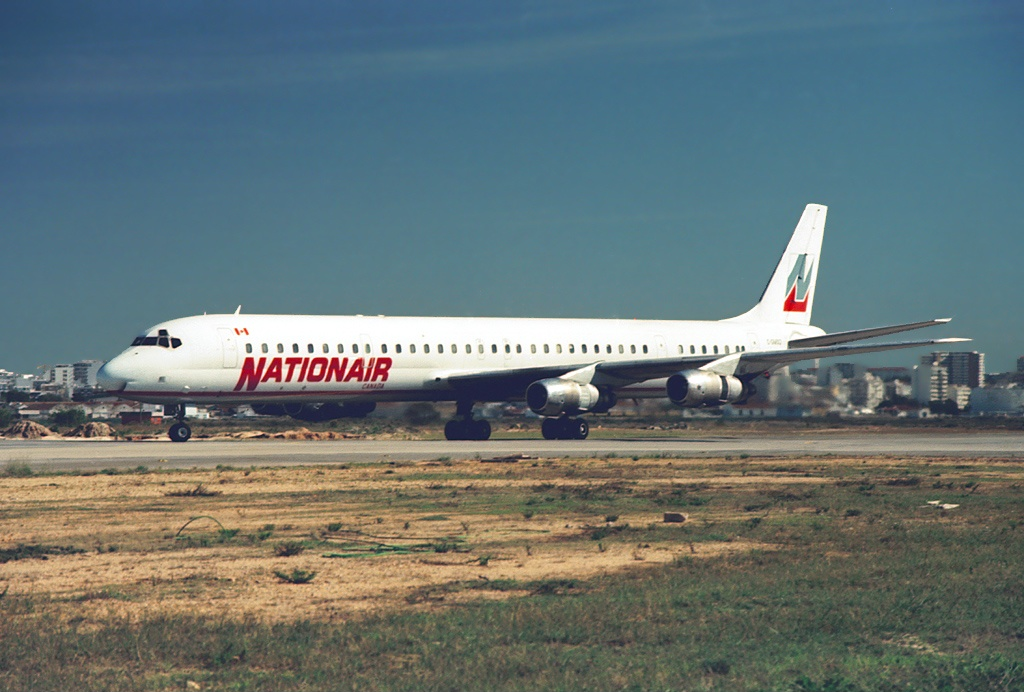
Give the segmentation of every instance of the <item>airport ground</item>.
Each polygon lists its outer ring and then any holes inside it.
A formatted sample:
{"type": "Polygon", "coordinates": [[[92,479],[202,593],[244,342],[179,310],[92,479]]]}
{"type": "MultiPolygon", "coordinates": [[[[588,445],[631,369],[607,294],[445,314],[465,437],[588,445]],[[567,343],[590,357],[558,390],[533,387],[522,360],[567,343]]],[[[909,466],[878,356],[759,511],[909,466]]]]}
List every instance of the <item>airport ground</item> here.
{"type": "Polygon", "coordinates": [[[1024,685],[1024,540],[1024,450],[1019,432],[841,433],[834,431],[779,434],[628,436],[579,443],[503,440],[480,443],[393,440],[128,442],[0,441],[0,689],[738,689],[742,690],[1021,689],[1024,685]]]}

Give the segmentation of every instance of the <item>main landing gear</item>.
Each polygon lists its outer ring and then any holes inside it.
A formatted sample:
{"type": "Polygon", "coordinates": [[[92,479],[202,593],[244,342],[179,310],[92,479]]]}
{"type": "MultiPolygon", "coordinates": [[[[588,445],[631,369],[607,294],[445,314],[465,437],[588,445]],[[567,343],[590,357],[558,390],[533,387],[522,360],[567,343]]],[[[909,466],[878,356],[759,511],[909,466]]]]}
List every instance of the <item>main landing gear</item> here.
{"type": "Polygon", "coordinates": [[[447,440],[488,440],[491,433],[491,427],[488,421],[472,418],[472,402],[459,401],[456,407],[456,417],[445,424],[445,436],[447,440]]]}
{"type": "Polygon", "coordinates": [[[564,416],[559,418],[544,418],[542,425],[542,434],[545,439],[550,440],[563,440],[574,439],[581,440],[586,439],[589,433],[589,425],[586,420],[578,418],[573,418],[564,416]]]}
{"type": "Polygon", "coordinates": [[[168,432],[169,439],[174,442],[185,442],[190,439],[192,432],[190,427],[184,422],[185,414],[185,404],[180,404],[172,407],[165,407],[165,413],[169,413],[175,417],[177,422],[171,426],[168,432]]]}

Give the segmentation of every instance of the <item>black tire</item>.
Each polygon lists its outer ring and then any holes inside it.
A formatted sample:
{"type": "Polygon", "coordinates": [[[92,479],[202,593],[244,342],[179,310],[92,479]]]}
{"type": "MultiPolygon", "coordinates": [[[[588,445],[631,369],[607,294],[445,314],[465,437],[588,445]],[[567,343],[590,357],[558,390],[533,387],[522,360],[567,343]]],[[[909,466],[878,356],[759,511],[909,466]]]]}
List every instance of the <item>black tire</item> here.
{"type": "Polygon", "coordinates": [[[444,430],[446,439],[450,441],[461,440],[466,439],[466,432],[464,423],[459,420],[450,420],[445,424],[445,428],[444,430]]]}
{"type": "Polygon", "coordinates": [[[545,440],[553,440],[560,439],[561,435],[561,430],[560,419],[554,418],[544,418],[542,421],[542,434],[545,440]]]}
{"type": "Polygon", "coordinates": [[[176,423],[169,428],[168,435],[172,442],[185,442],[189,440],[192,433],[190,427],[184,423],[176,423]]]}
{"type": "Polygon", "coordinates": [[[474,420],[469,423],[470,437],[474,440],[484,441],[488,440],[491,434],[491,427],[489,422],[485,420],[474,420]]]}
{"type": "Polygon", "coordinates": [[[574,428],[576,423],[575,419],[567,417],[558,419],[558,439],[565,440],[575,439],[575,432],[574,428]]]}
{"type": "Polygon", "coordinates": [[[589,434],[589,425],[585,419],[574,419],[571,428],[573,435],[572,434],[573,439],[583,440],[587,438],[589,434]]]}

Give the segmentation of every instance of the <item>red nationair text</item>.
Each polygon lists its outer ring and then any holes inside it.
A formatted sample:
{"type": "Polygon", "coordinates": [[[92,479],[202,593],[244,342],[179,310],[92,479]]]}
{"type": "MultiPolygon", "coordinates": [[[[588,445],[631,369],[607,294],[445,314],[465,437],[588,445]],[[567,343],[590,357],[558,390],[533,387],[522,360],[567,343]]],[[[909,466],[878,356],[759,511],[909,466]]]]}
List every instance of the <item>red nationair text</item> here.
{"type": "Polygon", "coordinates": [[[350,358],[326,357],[287,357],[261,358],[247,357],[242,366],[234,391],[254,391],[260,383],[275,382],[305,382],[309,383],[328,382],[386,382],[393,362],[390,357],[368,358],[355,358],[350,362],[350,358]]]}

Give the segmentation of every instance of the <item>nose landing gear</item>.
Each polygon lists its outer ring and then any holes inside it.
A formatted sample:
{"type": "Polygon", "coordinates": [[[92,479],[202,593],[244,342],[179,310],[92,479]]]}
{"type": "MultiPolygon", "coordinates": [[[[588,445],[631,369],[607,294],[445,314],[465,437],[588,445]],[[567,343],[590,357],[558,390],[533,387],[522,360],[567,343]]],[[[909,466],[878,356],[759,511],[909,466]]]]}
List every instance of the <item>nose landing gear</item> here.
{"type": "Polygon", "coordinates": [[[168,434],[171,441],[176,442],[185,442],[190,439],[192,432],[190,426],[184,422],[185,416],[185,404],[181,404],[174,406],[169,406],[165,407],[165,413],[168,413],[176,418],[177,422],[170,427],[168,434]]]}

